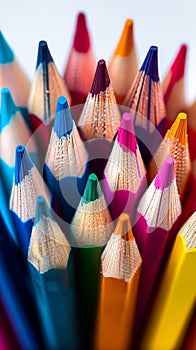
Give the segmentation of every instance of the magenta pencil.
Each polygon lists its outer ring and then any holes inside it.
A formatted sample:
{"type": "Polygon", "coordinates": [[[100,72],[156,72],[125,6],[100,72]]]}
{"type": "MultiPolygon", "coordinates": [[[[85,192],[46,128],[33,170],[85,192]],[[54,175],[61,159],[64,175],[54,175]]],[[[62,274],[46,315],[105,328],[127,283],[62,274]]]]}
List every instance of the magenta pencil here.
{"type": "Polygon", "coordinates": [[[141,199],[137,211],[137,222],[134,228],[135,237],[143,260],[138,296],[137,314],[136,321],[136,335],[141,330],[143,325],[144,325],[155,290],[168,241],[169,235],[181,212],[181,208],[180,199],[177,188],[176,180],[174,172],[174,158],[168,157],[155,178],[141,199]]]}
{"type": "Polygon", "coordinates": [[[1,302],[0,304],[0,348],[3,350],[11,350],[16,349],[14,350],[19,350],[20,347],[19,346],[18,341],[14,332],[9,322],[8,316],[5,311],[3,306],[1,302]]]}
{"type": "Polygon", "coordinates": [[[121,122],[119,130],[112,149],[111,153],[104,171],[104,178],[103,182],[105,198],[106,198],[112,218],[116,219],[122,212],[126,211],[129,215],[134,226],[137,206],[140,199],[147,187],[146,176],[146,172],[137,142],[134,129],[131,115],[128,113],[124,113],[121,122]]]}

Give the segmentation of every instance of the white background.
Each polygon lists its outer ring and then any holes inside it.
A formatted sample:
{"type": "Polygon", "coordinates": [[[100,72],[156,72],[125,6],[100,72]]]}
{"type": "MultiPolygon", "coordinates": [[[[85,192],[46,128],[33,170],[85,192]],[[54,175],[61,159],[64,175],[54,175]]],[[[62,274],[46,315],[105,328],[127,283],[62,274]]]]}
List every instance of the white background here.
{"type": "Polygon", "coordinates": [[[31,79],[32,79],[36,63],[38,42],[41,40],[46,40],[55,62],[61,74],[65,66],[68,51],[70,47],[75,25],[76,16],[79,11],[83,11],[86,13],[96,59],[104,58],[108,62],[115,48],[118,41],[126,19],[130,18],[134,19],[135,25],[135,38],[140,66],[150,45],[158,45],[159,49],[159,66],[160,78],[162,79],[174,58],[182,42],[189,44],[186,85],[186,95],[189,102],[192,102],[196,97],[196,0],[167,0],[163,1],[157,0],[96,0],[69,0],[36,0],[32,1],[24,0],[0,0],[0,28],[13,49],[19,61],[31,79]]]}

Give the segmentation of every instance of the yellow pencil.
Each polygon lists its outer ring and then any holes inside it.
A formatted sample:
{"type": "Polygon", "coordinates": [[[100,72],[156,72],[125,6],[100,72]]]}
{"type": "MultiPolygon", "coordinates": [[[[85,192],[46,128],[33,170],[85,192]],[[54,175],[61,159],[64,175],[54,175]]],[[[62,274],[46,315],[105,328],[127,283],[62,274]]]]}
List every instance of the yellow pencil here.
{"type": "Polygon", "coordinates": [[[180,348],[191,317],[194,309],[196,293],[196,282],[194,269],[196,265],[196,212],[191,216],[181,229],[178,234],[161,283],[153,309],[139,349],[146,350],[175,350],[180,348]]]}
{"type": "Polygon", "coordinates": [[[102,275],[98,314],[94,348],[97,350],[119,350],[130,349],[135,311],[138,285],[141,267],[141,257],[133,235],[128,214],[124,213],[120,215],[120,216],[115,229],[102,255],[102,275]]]}

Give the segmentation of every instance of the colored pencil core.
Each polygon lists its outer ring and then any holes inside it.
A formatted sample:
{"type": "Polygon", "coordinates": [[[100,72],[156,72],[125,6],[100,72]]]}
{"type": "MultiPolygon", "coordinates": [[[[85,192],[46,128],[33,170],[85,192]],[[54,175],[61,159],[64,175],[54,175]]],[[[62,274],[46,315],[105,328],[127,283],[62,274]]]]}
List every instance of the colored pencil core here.
{"type": "Polygon", "coordinates": [[[134,238],[131,226],[130,219],[129,215],[126,213],[122,213],[119,217],[117,224],[115,228],[114,233],[115,235],[119,235],[120,234],[124,240],[128,241],[130,240],[134,240],[134,238]]]}
{"type": "Polygon", "coordinates": [[[103,59],[98,61],[97,67],[94,79],[91,90],[91,93],[93,96],[105,91],[108,87],[110,83],[110,79],[108,73],[105,60],[104,61],[103,59]]]}
{"type": "Polygon", "coordinates": [[[130,151],[134,153],[136,153],[137,145],[135,133],[133,124],[132,117],[129,113],[124,113],[122,117],[121,123],[120,126],[118,133],[117,140],[118,138],[118,142],[124,149],[125,147],[125,151],[130,151]]]}
{"type": "Polygon", "coordinates": [[[131,52],[134,44],[133,33],[133,21],[132,19],[128,19],[125,23],[123,31],[119,42],[115,52],[115,55],[118,55],[122,57],[127,57],[131,52]]]}
{"type": "Polygon", "coordinates": [[[185,146],[186,148],[187,144],[187,115],[184,113],[179,113],[175,121],[169,131],[168,131],[166,139],[178,139],[181,145],[185,146]]]}
{"type": "Polygon", "coordinates": [[[91,174],[90,174],[88,179],[87,182],[84,193],[82,198],[83,202],[88,203],[89,203],[98,199],[101,197],[101,190],[97,176],[93,173],[91,174]]]}
{"type": "Polygon", "coordinates": [[[16,113],[17,112],[17,108],[13,100],[9,89],[7,88],[2,88],[1,93],[1,117],[0,130],[2,130],[5,126],[9,124],[12,118],[16,113]]]}
{"type": "Polygon", "coordinates": [[[142,65],[140,69],[140,71],[142,71],[154,81],[154,82],[158,82],[159,81],[158,68],[158,47],[156,46],[151,46],[142,65]]]}
{"type": "Polygon", "coordinates": [[[90,42],[89,35],[86,23],[86,19],[84,13],[79,13],[78,17],[77,22],[74,40],[74,44],[73,45],[75,50],[80,53],[85,53],[89,50],[90,46],[90,42]]]}
{"type": "Polygon", "coordinates": [[[37,225],[42,219],[42,217],[46,217],[47,218],[53,219],[49,209],[47,205],[44,197],[42,196],[38,196],[36,200],[36,212],[34,225],[37,225]]]}
{"type": "Polygon", "coordinates": [[[14,61],[14,54],[11,48],[8,44],[3,35],[1,31],[0,32],[0,64],[6,64],[10,63],[14,61]]]}
{"type": "Polygon", "coordinates": [[[53,62],[53,59],[48,48],[48,46],[46,42],[47,41],[40,41],[39,44],[38,53],[36,69],[37,69],[39,65],[43,63],[48,64],[51,62],[53,62]]]}
{"type": "Polygon", "coordinates": [[[33,164],[26,151],[24,146],[22,145],[18,145],[16,149],[15,164],[15,185],[17,185],[22,182],[25,177],[26,176],[28,175],[30,170],[33,168],[33,164]]]}
{"type": "Polygon", "coordinates": [[[168,157],[163,165],[160,170],[155,179],[155,188],[163,190],[170,186],[174,178],[174,161],[172,157],[168,157]]]}
{"type": "Polygon", "coordinates": [[[63,137],[63,136],[67,137],[72,132],[73,126],[73,120],[69,106],[67,100],[64,96],[60,96],[62,97],[59,97],[57,103],[55,119],[54,124],[54,130],[59,138],[63,137]]]}

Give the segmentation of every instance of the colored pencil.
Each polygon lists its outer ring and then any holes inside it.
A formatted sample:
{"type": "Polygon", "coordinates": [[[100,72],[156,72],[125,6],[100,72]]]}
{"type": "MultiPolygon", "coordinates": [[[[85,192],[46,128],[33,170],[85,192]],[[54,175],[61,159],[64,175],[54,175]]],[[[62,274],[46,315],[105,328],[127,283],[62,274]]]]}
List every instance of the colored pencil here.
{"type": "Polygon", "coordinates": [[[133,226],[135,223],[135,218],[137,206],[142,195],[147,188],[146,175],[146,171],[137,143],[134,129],[131,115],[128,113],[124,113],[121,122],[120,127],[104,171],[104,176],[103,183],[104,193],[112,218],[115,219],[125,210],[130,216],[131,221],[133,226]]]}
{"type": "Polygon", "coordinates": [[[97,67],[91,89],[86,100],[84,107],[78,122],[78,125],[83,134],[85,139],[87,140],[99,138],[105,138],[111,140],[115,137],[117,131],[120,123],[120,112],[117,105],[112,86],[108,73],[105,61],[103,59],[98,61],[97,67]]]}
{"type": "Polygon", "coordinates": [[[166,108],[166,114],[168,119],[173,122],[178,114],[178,113],[187,111],[187,104],[185,92],[185,73],[187,54],[187,45],[182,44],[168,72],[163,80],[162,85],[164,100],[166,108]]]}
{"type": "Polygon", "coordinates": [[[1,91],[1,114],[0,137],[1,150],[0,157],[0,165],[2,173],[2,177],[4,178],[6,187],[7,195],[10,196],[13,180],[14,173],[15,151],[17,145],[21,143],[25,145],[33,159],[36,160],[37,147],[31,133],[22,116],[18,108],[15,104],[13,100],[9,89],[4,87],[1,91]]]}
{"type": "Polygon", "coordinates": [[[76,209],[77,209],[81,196],[83,193],[89,173],[88,156],[87,152],[78,132],[69,107],[65,97],[61,96],[57,101],[56,114],[49,144],[45,160],[44,172],[47,183],[53,196],[52,205],[55,212],[66,222],[70,223],[76,209]],[[57,208],[62,208],[62,211],[57,208]]]}
{"type": "Polygon", "coordinates": [[[64,79],[67,86],[70,92],[71,96],[71,102],[72,106],[84,103],[90,90],[95,72],[96,64],[89,33],[86,21],[86,17],[84,13],[80,12],[78,15],[77,20],[73,41],[68,57],[64,73],[64,79]]]}
{"type": "Polygon", "coordinates": [[[96,336],[94,349],[100,350],[119,350],[130,349],[132,336],[134,319],[136,310],[136,301],[142,260],[136,243],[132,231],[128,214],[124,213],[120,215],[120,216],[114,232],[111,236],[101,256],[102,264],[102,275],[99,302],[98,318],[96,325],[96,336]]]}
{"type": "Polygon", "coordinates": [[[136,321],[136,335],[141,332],[142,328],[145,323],[157,285],[160,274],[165,252],[168,242],[169,236],[177,220],[181,213],[181,205],[174,172],[174,162],[173,158],[167,158],[165,162],[162,166],[159,172],[141,199],[137,211],[137,221],[134,227],[134,234],[143,260],[138,295],[138,299],[136,321]]]}
{"type": "Polygon", "coordinates": [[[26,259],[30,237],[35,216],[36,206],[36,199],[38,195],[43,195],[49,202],[49,195],[47,189],[41,176],[34,164],[32,162],[24,146],[19,144],[16,149],[15,170],[15,175],[11,194],[10,203],[10,207],[15,225],[17,233],[19,243],[23,254],[26,259]]]}
{"type": "Polygon", "coordinates": [[[21,349],[19,347],[18,341],[11,326],[7,315],[3,307],[2,303],[0,303],[0,343],[1,349],[6,350],[13,350],[13,349],[17,350],[21,349]]]}
{"type": "Polygon", "coordinates": [[[186,335],[181,348],[179,349],[182,350],[194,350],[194,349],[196,342],[196,309],[193,313],[193,315],[189,325],[188,329],[186,333],[186,335]]]}
{"type": "Polygon", "coordinates": [[[71,247],[57,223],[54,220],[43,196],[38,196],[36,202],[36,215],[28,250],[28,258],[31,268],[30,268],[35,295],[42,328],[47,349],[77,349],[78,338],[78,334],[74,294],[70,287],[69,278],[67,270],[67,266],[71,247]]]}
{"type": "Polygon", "coordinates": [[[95,315],[97,304],[100,276],[101,254],[105,245],[113,230],[113,226],[107,206],[96,175],[94,174],[90,174],[86,185],[85,190],[71,224],[72,233],[75,238],[77,245],[71,249],[74,249],[75,269],[79,301],[81,309],[81,315],[83,330],[85,345],[85,349],[91,349],[93,333],[95,324],[95,315]]]}
{"type": "Polygon", "coordinates": [[[189,141],[189,146],[191,161],[196,161],[196,150],[195,146],[196,130],[196,100],[189,108],[187,114],[188,129],[189,141]]]}
{"type": "Polygon", "coordinates": [[[166,159],[168,155],[174,158],[174,166],[177,185],[180,196],[182,200],[185,193],[186,189],[187,182],[190,174],[191,168],[190,160],[188,143],[187,126],[187,115],[184,113],[179,113],[173,124],[166,134],[164,139],[158,149],[154,156],[149,165],[148,172],[150,181],[152,181],[166,159]]]}
{"type": "Polygon", "coordinates": [[[46,149],[49,139],[52,125],[51,124],[53,119],[55,115],[56,104],[58,97],[62,95],[66,97],[70,102],[70,96],[67,88],[63,80],[58,71],[50,52],[46,41],[40,41],[39,44],[36,69],[34,78],[31,86],[28,103],[28,107],[30,120],[33,131],[37,130],[36,133],[37,139],[40,140],[43,150],[43,145],[46,149]]]}
{"type": "Polygon", "coordinates": [[[187,328],[195,306],[196,286],[196,280],[194,277],[193,267],[196,263],[196,211],[180,230],[176,238],[174,246],[161,282],[155,302],[141,345],[140,349],[161,349],[178,349],[182,343],[187,328]]]}
{"type": "Polygon", "coordinates": [[[16,104],[20,109],[25,118],[28,125],[29,121],[28,118],[27,105],[28,97],[30,89],[30,82],[28,78],[22,68],[18,62],[12,49],[8,43],[3,35],[2,31],[0,31],[0,89],[6,87],[10,89],[11,93],[16,104]]]}
{"type": "MultiPolygon", "coordinates": [[[[18,248],[18,247],[12,238],[8,233],[0,212],[0,225],[1,229],[0,240],[0,283],[0,298],[6,313],[9,318],[9,321],[18,340],[19,344],[21,350],[34,350],[43,348],[43,345],[40,331],[38,325],[38,316],[36,312],[34,301],[31,292],[31,284],[29,280],[27,271],[21,257],[21,253],[18,248]]],[[[11,328],[9,331],[11,337],[11,328]]],[[[15,347],[11,348],[15,350],[15,347]]]]}
{"type": "Polygon", "coordinates": [[[156,150],[162,139],[157,131],[162,132],[164,126],[166,113],[162,93],[161,85],[158,72],[158,48],[155,46],[151,46],[139,71],[125,99],[124,104],[131,109],[131,112],[133,116],[135,130],[138,142],[143,159],[146,166],[148,165],[150,159],[156,150]]]}
{"type": "Polygon", "coordinates": [[[127,19],[124,26],[121,36],[115,51],[109,63],[108,68],[113,87],[118,104],[122,104],[134,80],[138,70],[138,62],[137,57],[134,40],[134,23],[132,19],[127,19]]]}

